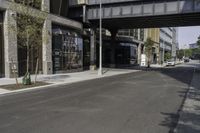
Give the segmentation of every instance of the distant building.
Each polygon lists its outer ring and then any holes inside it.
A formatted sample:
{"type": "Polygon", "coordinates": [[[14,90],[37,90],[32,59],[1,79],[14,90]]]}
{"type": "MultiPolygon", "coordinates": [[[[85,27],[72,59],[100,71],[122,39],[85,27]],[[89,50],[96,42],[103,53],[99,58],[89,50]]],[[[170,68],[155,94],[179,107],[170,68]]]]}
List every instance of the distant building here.
{"type": "Polygon", "coordinates": [[[146,40],[147,38],[151,38],[151,39],[154,43],[152,50],[151,63],[154,64],[159,64],[161,59],[160,56],[159,52],[160,54],[160,29],[158,28],[148,28],[150,29],[146,29],[146,40]]]}
{"type": "Polygon", "coordinates": [[[200,47],[196,44],[198,43],[191,43],[193,44],[189,44],[189,49],[194,49],[200,47]]]}
{"type": "Polygon", "coordinates": [[[167,27],[169,28],[160,28],[160,55],[162,60],[164,60],[164,56],[163,55],[168,52],[170,52],[172,56],[172,57],[176,57],[176,52],[178,43],[177,39],[178,40],[177,28],[167,27]]]}

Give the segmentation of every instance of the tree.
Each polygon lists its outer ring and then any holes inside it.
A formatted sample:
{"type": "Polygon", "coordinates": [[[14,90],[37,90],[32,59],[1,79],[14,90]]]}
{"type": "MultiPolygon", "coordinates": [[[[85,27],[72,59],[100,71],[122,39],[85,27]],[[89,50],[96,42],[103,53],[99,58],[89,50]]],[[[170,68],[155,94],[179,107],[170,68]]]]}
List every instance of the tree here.
{"type": "Polygon", "coordinates": [[[184,55],[184,51],[182,50],[178,50],[177,53],[177,57],[178,59],[182,59],[184,55]]]}
{"type": "Polygon", "coordinates": [[[169,60],[173,57],[172,56],[170,52],[166,52],[168,53],[165,53],[164,58],[165,61],[169,60]]]}
{"type": "MultiPolygon", "coordinates": [[[[10,25],[10,29],[18,35],[17,36],[18,47],[22,47],[26,49],[26,73],[23,79],[25,80],[24,84],[31,84],[30,73],[29,69],[30,67],[30,52],[34,49],[41,49],[38,47],[42,45],[43,38],[42,37],[42,29],[44,21],[47,17],[47,13],[39,11],[40,10],[41,4],[41,0],[28,1],[26,0],[16,0],[12,2],[11,2],[9,7],[9,9],[17,13],[13,16],[17,24],[17,29],[12,27],[16,25],[10,25]],[[12,29],[16,29],[16,31],[14,30],[12,29]],[[39,10],[35,10],[38,9],[40,9],[39,10]]],[[[38,54],[40,53],[35,53],[38,54]]]]}
{"type": "Polygon", "coordinates": [[[154,42],[150,39],[152,38],[147,38],[146,42],[144,43],[145,47],[145,49],[148,61],[147,60],[148,65],[148,69],[150,67],[151,59],[152,52],[152,48],[154,44],[154,42]]]}
{"type": "Polygon", "coordinates": [[[200,35],[198,38],[197,44],[199,47],[200,49],[200,35]]]}
{"type": "Polygon", "coordinates": [[[192,49],[185,49],[185,56],[187,57],[191,57],[193,53],[192,49]]]}

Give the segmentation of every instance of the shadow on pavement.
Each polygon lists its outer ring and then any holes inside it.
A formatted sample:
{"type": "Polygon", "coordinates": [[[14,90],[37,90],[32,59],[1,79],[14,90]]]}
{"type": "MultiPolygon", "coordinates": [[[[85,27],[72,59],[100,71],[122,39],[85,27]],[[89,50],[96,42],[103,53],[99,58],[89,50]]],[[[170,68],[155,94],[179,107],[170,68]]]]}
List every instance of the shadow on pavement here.
{"type": "Polygon", "coordinates": [[[174,129],[176,128],[179,118],[179,117],[178,113],[168,113],[160,112],[162,113],[160,114],[165,116],[164,122],[163,120],[160,124],[162,126],[168,127],[170,129],[169,133],[174,133],[174,129]]]}

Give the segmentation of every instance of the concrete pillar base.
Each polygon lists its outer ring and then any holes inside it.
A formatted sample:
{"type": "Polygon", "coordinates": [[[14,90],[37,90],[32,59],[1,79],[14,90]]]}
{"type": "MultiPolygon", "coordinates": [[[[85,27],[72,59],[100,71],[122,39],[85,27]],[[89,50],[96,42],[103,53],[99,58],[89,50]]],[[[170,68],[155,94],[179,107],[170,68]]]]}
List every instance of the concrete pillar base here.
{"type": "Polygon", "coordinates": [[[5,73],[5,78],[15,78],[15,76],[18,77],[18,62],[12,62],[14,63],[9,62],[5,62],[5,68],[6,66],[5,73]]]}
{"type": "Polygon", "coordinates": [[[90,70],[93,71],[97,69],[96,65],[90,65],[90,70]]]}
{"type": "Polygon", "coordinates": [[[52,62],[43,61],[43,74],[48,75],[53,74],[53,69],[52,64],[53,66],[52,62]]]}
{"type": "Polygon", "coordinates": [[[110,64],[110,66],[109,64],[110,68],[116,68],[116,64],[110,64]]]}

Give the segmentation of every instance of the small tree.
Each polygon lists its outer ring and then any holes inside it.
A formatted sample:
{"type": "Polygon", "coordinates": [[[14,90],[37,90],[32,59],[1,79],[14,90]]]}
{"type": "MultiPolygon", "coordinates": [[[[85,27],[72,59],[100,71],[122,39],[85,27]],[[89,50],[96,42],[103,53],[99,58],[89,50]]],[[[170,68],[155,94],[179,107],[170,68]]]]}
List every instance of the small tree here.
{"type": "Polygon", "coordinates": [[[165,61],[169,60],[173,57],[172,56],[170,52],[166,52],[168,53],[165,53],[164,58],[165,61]]]}
{"type": "Polygon", "coordinates": [[[152,52],[152,48],[154,44],[154,42],[150,39],[152,38],[147,38],[146,42],[144,43],[145,47],[145,49],[147,57],[148,61],[147,59],[148,68],[150,68],[151,58],[152,52]]]}
{"type": "Polygon", "coordinates": [[[199,47],[200,49],[200,35],[198,38],[197,44],[199,47]]]}
{"type": "Polygon", "coordinates": [[[31,84],[30,73],[29,71],[30,55],[31,50],[35,49],[39,49],[38,47],[42,45],[42,40],[43,42],[42,35],[42,29],[44,21],[47,17],[47,13],[36,10],[41,8],[41,0],[36,0],[29,2],[28,2],[25,0],[21,0],[19,1],[14,1],[10,3],[10,10],[11,10],[17,13],[13,17],[17,23],[17,27],[16,31],[13,31],[14,28],[10,24],[10,29],[17,34],[18,43],[18,47],[22,47],[26,48],[26,73],[24,77],[24,81],[27,81],[23,84],[31,84]]]}
{"type": "Polygon", "coordinates": [[[178,50],[177,53],[177,57],[179,60],[183,58],[184,54],[184,51],[182,50],[178,50]]]}

